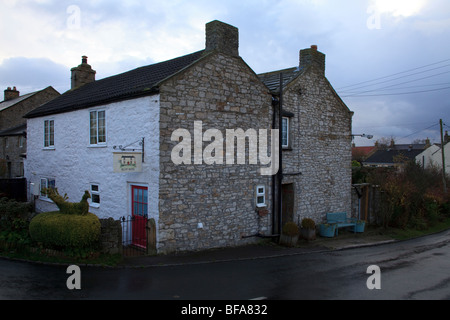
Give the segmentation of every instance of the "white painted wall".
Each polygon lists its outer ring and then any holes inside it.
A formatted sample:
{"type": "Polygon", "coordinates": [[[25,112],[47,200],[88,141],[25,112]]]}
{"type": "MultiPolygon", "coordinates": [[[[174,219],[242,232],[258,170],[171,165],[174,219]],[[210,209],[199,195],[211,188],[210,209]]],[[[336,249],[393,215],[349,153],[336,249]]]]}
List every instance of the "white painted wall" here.
{"type": "MultiPolygon", "coordinates": [[[[100,185],[100,207],[92,205],[89,210],[100,218],[106,218],[111,217],[115,219],[131,214],[130,192],[132,184],[136,184],[148,186],[149,196],[148,202],[149,218],[154,218],[158,226],[159,172],[159,94],[105,105],[95,108],[91,108],[27,120],[27,157],[25,167],[25,175],[29,184],[34,183],[39,185],[41,178],[54,178],[58,189],[61,194],[67,193],[70,202],[79,202],[85,190],[89,190],[91,182],[100,185]],[[145,156],[142,173],[113,173],[113,152],[118,152],[112,146],[126,145],[141,139],[145,137],[145,156]],[[92,147],[89,143],[89,113],[93,110],[106,110],[107,145],[103,147],[92,147]],[[55,130],[55,150],[44,150],[44,122],[47,118],[54,120],[55,130]]],[[[58,209],[50,200],[37,199],[36,204],[37,211],[50,211],[58,209]]],[[[138,142],[132,146],[138,148],[138,142]]]]}
{"type": "MultiPolygon", "coordinates": [[[[436,166],[438,168],[442,169],[442,152],[440,147],[436,145],[432,145],[432,146],[428,148],[416,157],[416,162],[422,166],[425,159],[425,167],[428,168],[432,166],[436,166]]],[[[450,143],[447,143],[444,147],[444,153],[446,168],[446,172],[448,175],[450,168],[450,143]]]]}

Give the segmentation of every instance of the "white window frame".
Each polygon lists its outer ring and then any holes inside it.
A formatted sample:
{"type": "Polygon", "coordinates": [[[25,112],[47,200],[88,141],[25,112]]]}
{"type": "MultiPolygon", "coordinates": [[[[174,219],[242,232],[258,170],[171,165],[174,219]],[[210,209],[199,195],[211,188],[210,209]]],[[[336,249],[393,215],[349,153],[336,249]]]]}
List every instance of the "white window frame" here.
{"type": "Polygon", "coordinates": [[[43,134],[44,138],[44,149],[55,149],[55,123],[54,119],[47,119],[45,120],[44,121],[44,130],[43,134]],[[48,125],[48,130],[46,130],[46,129],[48,125]],[[51,128],[53,128],[52,132],[51,128]]]}
{"type": "Polygon", "coordinates": [[[49,187],[49,182],[53,182],[53,188],[56,188],[56,183],[55,179],[51,178],[46,178],[46,177],[44,178],[40,178],[40,182],[39,191],[40,191],[39,198],[42,199],[46,200],[50,200],[47,194],[43,194],[42,190],[49,187]]]}
{"type": "Polygon", "coordinates": [[[261,208],[261,207],[265,207],[267,206],[266,201],[266,189],[265,185],[258,185],[256,188],[256,194],[255,199],[256,207],[261,208]],[[261,200],[263,201],[260,201],[261,200]]]}
{"type": "Polygon", "coordinates": [[[282,148],[289,148],[290,144],[290,140],[289,142],[290,137],[289,133],[290,127],[290,118],[288,117],[282,117],[282,129],[281,127],[282,133],[282,139],[281,144],[282,142],[282,148]],[[286,124],[286,131],[283,131],[283,126],[285,122],[286,124]],[[286,133],[286,137],[284,140],[284,133],[286,133]],[[286,140],[286,144],[282,141],[286,140]]]}
{"type": "Polygon", "coordinates": [[[90,186],[90,191],[91,195],[90,204],[91,207],[96,207],[96,208],[100,207],[101,200],[100,195],[100,185],[97,183],[91,183],[90,186]],[[94,202],[94,195],[97,196],[98,196],[98,202],[94,202]],[[95,186],[97,190],[94,190],[93,186],[95,186]]]}
{"type": "Polygon", "coordinates": [[[106,116],[106,110],[104,109],[97,109],[93,110],[89,110],[89,145],[92,146],[106,146],[107,144],[107,128],[106,121],[107,123],[106,116]],[[100,142],[99,141],[99,118],[98,116],[100,112],[104,112],[104,141],[100,142]],[[96,119],[95,126],[96,126],[95,131],[95,137],[92,133],[91,122],[91,114],[95,112],[95,121],[96,119]],[[95,139],[94,144],[92,140],[94,137],[95,139]]]}

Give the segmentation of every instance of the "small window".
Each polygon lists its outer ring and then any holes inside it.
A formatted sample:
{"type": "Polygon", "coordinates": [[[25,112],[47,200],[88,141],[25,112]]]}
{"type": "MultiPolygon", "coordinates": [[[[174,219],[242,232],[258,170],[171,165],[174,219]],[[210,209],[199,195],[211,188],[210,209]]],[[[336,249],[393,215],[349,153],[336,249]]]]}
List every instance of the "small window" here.
{"type": "Polygon", "coordinates": [[[265,207],[266,205],[266,197],[265,186],[259,185],[261,186],[257,186],[256,191],[256,206],[259,207],[265,207]]]}
{"type": "Polygon", "coordinates": [[[90,114],[90,144],[93,145],[102,145],[106,144],[106,122],[105,111],[103,110],[101,111],[91,111],[90,114]]]}
{"type": "Polygon", "coordinates": [[[45,120],[44,123],[44,147],[47,148],[54,148],[54,120],[45,120]]]}
{"type": "Polygon", "coordinates": [[[40,194],[41,198],[45,198],[48,199],[48,196],[46,192],[44,191],[48,188],[55,189],[55,179],[45,178],[41,178],[40,183],[40,194]]]}
{"type": "Polygon", "coordinates": [[[284,148],[288,148],[289,146],[289,128],[290,122],[288,117],[283,117],[282,120],[282,147],[284,148]]]}
{"type": "Polygon", "coordinates": [[[91,184],[91,204],[101,205],[100,204],[100,192],[99,185],[97,184],[91,184]]]}

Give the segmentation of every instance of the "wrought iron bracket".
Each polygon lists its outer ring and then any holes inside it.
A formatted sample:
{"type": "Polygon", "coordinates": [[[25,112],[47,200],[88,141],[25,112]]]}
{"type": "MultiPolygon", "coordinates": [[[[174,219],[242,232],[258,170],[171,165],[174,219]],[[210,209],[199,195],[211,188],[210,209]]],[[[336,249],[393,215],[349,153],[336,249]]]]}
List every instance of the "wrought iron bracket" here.
{"type": "Polygon", "coordinates": [[[113,146],[114,151],[115,150],[118,149],[123,152],[127,152],[141,151],[142,153],[142,161],[144,164],[145,146],[145,139],[143,136],[141,139],[133,142],[127,145],[123,146],[121,145],[117,146],[113,146]],[[132,146],[136,144],[139,144],[140,148],[129,148],[132,146]]]}

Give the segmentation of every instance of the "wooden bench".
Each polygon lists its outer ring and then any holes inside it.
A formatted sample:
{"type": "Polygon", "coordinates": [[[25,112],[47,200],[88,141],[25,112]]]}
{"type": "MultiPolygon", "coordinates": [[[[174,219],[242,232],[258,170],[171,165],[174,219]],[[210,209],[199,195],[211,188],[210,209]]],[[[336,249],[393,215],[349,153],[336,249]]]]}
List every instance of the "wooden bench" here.
{"type": "Polygon", "coordinates": [[[340,228],[349,227],[353,226],[354,231],[356,234],[356,220],[351,218],[347,218],[347,214],[344,212],[340,212],[336,213],[327,213],[327,223],[332,224],[336,224],[336,237],[338,234],[338,229],[340,228]]]}

